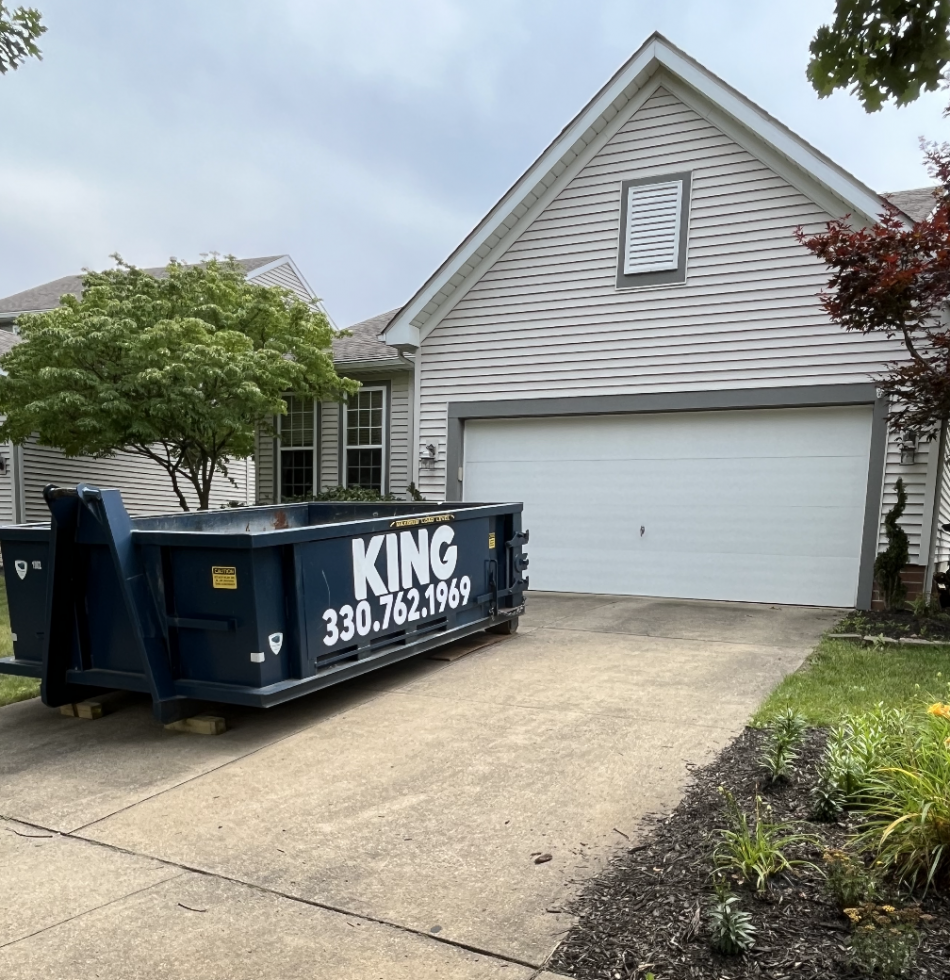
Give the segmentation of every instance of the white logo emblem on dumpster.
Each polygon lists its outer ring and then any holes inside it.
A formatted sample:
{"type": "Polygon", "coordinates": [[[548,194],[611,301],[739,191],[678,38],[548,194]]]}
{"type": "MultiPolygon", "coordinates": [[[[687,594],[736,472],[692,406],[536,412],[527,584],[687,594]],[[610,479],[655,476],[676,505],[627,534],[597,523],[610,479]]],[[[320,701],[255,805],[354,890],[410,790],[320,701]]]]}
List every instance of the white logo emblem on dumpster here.
{"type": "Polygon", "coordinates": [[[283,634],[280,632],[276,632],[268,635],[268,641],[271,649],[274,654],[278,654],[282,646],[283,638],[283,634]]]}
{"type": "Polygon", "coordinates": [[[23,580],[27,574],[28,568],[28,563],[23,560],[16,560],[14,563],[16,571],[20,579],[23,580]]]}

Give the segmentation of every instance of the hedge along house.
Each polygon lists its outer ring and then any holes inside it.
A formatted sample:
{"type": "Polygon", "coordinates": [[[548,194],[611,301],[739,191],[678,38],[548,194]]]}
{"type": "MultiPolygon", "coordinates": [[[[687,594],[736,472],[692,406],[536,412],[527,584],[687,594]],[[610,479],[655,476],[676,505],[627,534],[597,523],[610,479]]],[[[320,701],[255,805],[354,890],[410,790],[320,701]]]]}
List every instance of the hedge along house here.
{"type": "Polygon", "coordinates": [[[288,397],[288,414],[275,420],[278,436],[261,431],[255,456],[257,463],[257,498],[260,503],[281,502],[304,498],[337,486],[360,487],[404,498],[413,476],[410,447],[412,443],[413,359],[379,340],[379,335],[397,311],[392,311],[354,325],[333,343],[334,362],[339,375],[361,381],[361,388],[346,403],[302,401],[288,397]]]}
{"type": "MultiPolygon", "coordinates": [[[[48,520],[48,510],[40,492],[46,484],[72,485],[84,481],[120,489],[129,511],[134,515],[178,511],[180,507],[165,471],[157,464],[133,453],[122,452],[113,458],[65,457],[60,451],[39,445],[33,440],[20,447],[4,444],[0,449],[0,523],[48,520]]],[[[81,295],[82,277],[73,274],[0,300],[0,354],[19,341],[14,327],[17,318],[26,313],[45,311],[57,307],[64,294],[81,295]]],[[[308,302],[313,301],[313,293],[289,255],[239,259],[250,281],[269,286],[278,285],[292,291],[308,302]]],[[[254,502],[255,468],[253,459],[233,461],[228,468],[233,483],[220,475],[215,476],[211,500],[211,508],[254,502]]],[[[197,506],[197,496],[185,489],[192,506],[197,506]]],[[[146,270],[156,275],[164,273],[163,267],[146,270]]]]}
{"type": "Polygon", "coordinates": [[[895,480],[903,476],[910,498],[905,516],[917,589],[932,572],[941,452],[938,445],[911,446],[886,425],[887,408],[870,379],[902,351],[884,338],[849,335],[829,321],[818,306],[827,271],[793,238],[796,226],[817,230],[836,215],[864,224],[879,216],[883,199],[658,34],[654,34],[575,118],[389,324],[382,338],[395,349],[413,353],[416,370],[414,456],[418,486],[427,496],[461,500],[523,500],[531,541],[531,587],[544,590],[868,607],[872,600],[874,559],[882,542],[882,513],[893,504],[895,480]]]}

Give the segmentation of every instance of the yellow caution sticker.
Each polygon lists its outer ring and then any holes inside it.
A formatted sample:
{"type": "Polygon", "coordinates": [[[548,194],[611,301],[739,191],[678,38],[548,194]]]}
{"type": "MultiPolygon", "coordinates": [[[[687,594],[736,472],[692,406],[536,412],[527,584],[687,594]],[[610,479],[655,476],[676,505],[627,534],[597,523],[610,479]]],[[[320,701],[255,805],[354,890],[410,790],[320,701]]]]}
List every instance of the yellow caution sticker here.
{"type": "Polygon", "coordinates": [[[218,589],[237,589],[237,578],[235,566],[212,566],[212,576],[213,588],[218,589]]]}
{"type": "Polygon", "coordinates": [[[407,518],[391,521],[390,528],[404,528],[422,526],[450,522],[455,520],[455,514],[438,513],[426,515],[421,517],[407,518]]]}
{"type": "Polygon", "coordinates": [[[488,546],[489,550],[494,550],[496,546],[496,536],[495,532],[490,532],[488,538],[488,546]]]}

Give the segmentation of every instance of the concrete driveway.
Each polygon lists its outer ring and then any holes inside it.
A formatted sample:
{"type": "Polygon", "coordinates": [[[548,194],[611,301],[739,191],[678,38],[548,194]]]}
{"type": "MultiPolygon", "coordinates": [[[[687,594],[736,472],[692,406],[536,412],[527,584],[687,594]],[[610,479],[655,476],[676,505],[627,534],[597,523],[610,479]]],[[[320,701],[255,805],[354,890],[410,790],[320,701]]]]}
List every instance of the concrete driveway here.
{"type": "Polygon", "coordinates": [[[520,634],[449,663],[420,658],[267,712],[224,709],[232,729],[218,738],[167,732],[152,721],[148,704],[136,696],[116,695],[114,712],[95,722],[66,718],[32,700],[0,709],[0,977],[13,978],[282,978],[517,980],[544,976],[544,962],[572,920],[561,908],[618,848],[630,845],[642,816],[675,806],[692,764],[703,764],[738,732],[761,698],[786,673],[796,668],[838,614],[830,609],[532,593],[520,634]]]}

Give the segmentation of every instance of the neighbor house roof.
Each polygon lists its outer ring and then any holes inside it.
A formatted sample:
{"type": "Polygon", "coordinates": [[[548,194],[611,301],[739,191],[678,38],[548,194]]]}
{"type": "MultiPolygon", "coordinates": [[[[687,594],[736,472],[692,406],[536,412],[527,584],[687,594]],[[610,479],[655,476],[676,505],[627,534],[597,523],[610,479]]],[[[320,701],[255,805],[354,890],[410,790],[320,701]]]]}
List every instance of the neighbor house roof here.
{"type": "Polygon", "coordinates": [[[347,328],[349,336],[339,337],[333,341],[333,355],[336,365],[342,370],[369,369],[411,369],[412,361],[401,355],[400,351],[379,340],[379,336],[395,315],[399,312],[398,308],[368,319],[347,328]]]}
{"type": "Polygon", "coordinates": [[[663,37],[655,32],[578,114],[393,319],[386,331],[386,341],[403,349],[414,350],[471,287],[607,141],[627,118],[661,86],[698,112],[829,213],[839,215],[849,213],[866,222],[876,220],[883,206],[879,195],[663,37]]]}
{"type": "MultiPolygon", "coordinates": [[[[44,311],[56,308],[59,304],[61,296],[69,294],[79,297],[81,293],[83,276],[80,274],[63,277],[4,298],[0,299],[0,320],[12,319],[23,313],[44,311]]],[[[275,263],[279,260],[289,261],[289,256],[270,256],[236,260],[249,275],[275,263]]],[[[165,267],[155,267],[143,270],[157,276],[165,275],[165,267]]]]}
{"type": "Polygon", "coordinates": [[[940,189],[935,186],[930,186],[907,190],[887,193],[882,195],[914,221],[921,221],[931,213],[936,205],[935,193],[940,189]]]}

